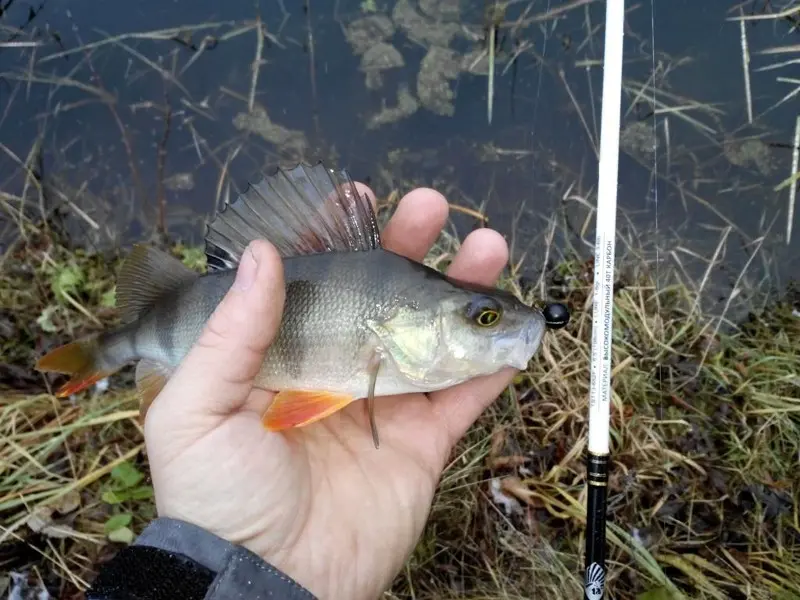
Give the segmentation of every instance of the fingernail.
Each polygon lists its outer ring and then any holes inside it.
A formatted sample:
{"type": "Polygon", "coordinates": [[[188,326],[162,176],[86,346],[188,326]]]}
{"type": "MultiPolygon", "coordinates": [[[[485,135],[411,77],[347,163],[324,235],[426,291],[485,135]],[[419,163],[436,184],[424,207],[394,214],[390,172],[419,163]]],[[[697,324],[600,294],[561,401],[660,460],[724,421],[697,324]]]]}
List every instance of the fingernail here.
{"type": "Polygon", "coordinates": [[[255,279],[258,268],[258,263],[251,248],[249,246],[243,254],[237,272],[234,284],[235,288],[240,291],[246,291],[251,287],[255,279]]]}

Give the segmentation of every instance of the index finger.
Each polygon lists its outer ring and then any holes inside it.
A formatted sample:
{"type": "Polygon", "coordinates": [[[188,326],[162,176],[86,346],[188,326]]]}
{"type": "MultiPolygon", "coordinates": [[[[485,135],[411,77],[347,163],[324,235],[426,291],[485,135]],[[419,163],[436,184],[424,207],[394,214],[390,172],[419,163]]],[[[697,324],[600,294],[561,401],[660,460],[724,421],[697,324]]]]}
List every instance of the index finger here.
{"type": "MultiPolygon", "coordinates": [[[[447,221],[449,210],[448,202],[441,193],[429,188],[416,188],[404,196],[398,204],[397,208],[381,234],[384,248],[416,261],[422,261],[438,237],[447,221]]],[[[375,207],[375,196],[371,189],[363,183],[356,182],[358,193],[367,196],[375,207]]]]}

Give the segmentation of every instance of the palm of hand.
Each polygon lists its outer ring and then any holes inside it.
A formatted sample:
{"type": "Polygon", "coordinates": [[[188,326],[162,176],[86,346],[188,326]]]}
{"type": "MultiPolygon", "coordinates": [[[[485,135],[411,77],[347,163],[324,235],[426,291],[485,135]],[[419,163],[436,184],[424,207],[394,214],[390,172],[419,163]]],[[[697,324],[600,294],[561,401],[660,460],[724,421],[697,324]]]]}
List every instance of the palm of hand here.
{"type": "MultiPolygon", "coordinates": [[[[375,399],[375,415],[380,434],[380,449],[374,448],[364,401],[360,401],[313,425],[280,433],[265,431],[260,418],[273,395],[257,388],[228,403],[239,408],[227,414],[210,413],[181,418],[187,402],[170,398],[181,393],[170,382],[148,413],[145,431],[159,514],[195,523],[233,542],[245,545],[322,598],[375,598],[390,584],[422,532],[438,480],[452,446],[510,380],[510,369],[432,394],[415,394],[375,399]]],[[[443,198],[431,190],[418,190],[405,197],[384,234],[385,246],[418,260],[424,256],[445,222],[447,205],[443,198]]],[[[479,229],[466,239],[449,272],[482,283],[493,283],[508,258],[504,240],[491,231],[479,229]]]]}
{"type": "MultiPolygon", "coordinates": [[[[157,480],[159,513],[200,524],[224,538],[243,544],[323,597],[374,598],[391,582],[421,533],[450,441],[447,430],[423,393],[377,400],[375,413],[381,435],[380,449],[375,450],[362,401],[315,425],[280,435],[265,431],[258,411],[247,409],[232,415],[207,435],[183,448],[170,447],[164,477],[157,480]],[[206,473],[209,483],[199,497],[196,482],[198,465],[216,465],[206,473]]],[[[256,390],[248,403],[265,404],[266,391],[256,390]]],[[[160,466],[159,454],[149,457],[154,469],[160,466]]]]}

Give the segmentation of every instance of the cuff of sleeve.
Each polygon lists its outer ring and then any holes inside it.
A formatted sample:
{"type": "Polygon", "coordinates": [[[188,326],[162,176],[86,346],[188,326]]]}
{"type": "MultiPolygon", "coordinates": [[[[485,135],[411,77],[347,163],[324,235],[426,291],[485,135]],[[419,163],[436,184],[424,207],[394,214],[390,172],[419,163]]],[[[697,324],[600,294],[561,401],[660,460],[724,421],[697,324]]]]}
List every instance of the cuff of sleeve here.
{"type": "Polygon", "coordinates": [[[153,547],[186,556],[216,573],[205,600],[220,600],[235,597],[257,598],[261,596],[292,600],[317,600],[314,596],[291,578],[267,563],[256,554],[241,546],[233,544],[193,524],[170,518],[158,518],[146,528],[133,544],[153,547]]]}
{"type": "Polygon", "coordinates": [[[93,588],[94,596],[90,593],[86,598],[135,598],[140,599],[159,598],[164,585],[178,590],[184,581],[193,585],[199,581],[198,573],[205,572],[210,575],[204,581],[209,583],[202,600],[220,600],[234,598],[289,600],[318,600],[309,591],[247,549],[223,539],[193,524],[170,518],[158,518],[148,525],[132,546],[122,551],[114,560],[124,564],[126,551],[130,554],[130,565],[118,564],[104,578],[102,570],[93,588]],[[149,571],[152,577],[160,570],[169,572],[171,581],[157,583],[151,579],[149,593],[142,590],[139,573],[149,571]],[[147,549],[151,554],[145,556],[149,566],[142,564],[141,552],[147,549]],[[137,580],[126,583],[119,579],[128,576],[137,580]],[[114,595],[106,595],[113,587],[114,595]],[[131,585],[138,590],[132,594],[131,585]]]}

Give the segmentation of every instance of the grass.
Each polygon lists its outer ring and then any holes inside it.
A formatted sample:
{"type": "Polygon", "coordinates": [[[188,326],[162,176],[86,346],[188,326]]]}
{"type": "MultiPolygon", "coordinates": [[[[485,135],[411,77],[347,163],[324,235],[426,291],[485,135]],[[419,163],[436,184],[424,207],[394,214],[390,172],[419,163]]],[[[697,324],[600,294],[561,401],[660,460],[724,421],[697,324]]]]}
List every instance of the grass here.
{"type": "MultiPolygon", "coordinates": [[[[713,313],[711,279],[724,272],[737,234],[749,256],[766,261],[766,249],[737,226],[719,205],[730,182],[720,137],[740,138],[722,124],[731,107],[687,98],[670,79],[693,58],[672,58],[654,47],[640,58],[653,69],[647,79],[625,75],[626,123],[634,119],[633,158],[673,198],[703,206],[726,226],[709,262],[681,239],[655,242],[636,248],[636,234],[618,246],[612,417],[612,474],[609,496],[609,599],[800,599],[800,418],[800,290],[790,288],[741,319],[726,309],[759,287],[757,277],[741,272],[721,314],[713,313]],[[651,121],[630,116],[644,104],[661,122],[648,138],[651,121]],[[691,134],[707,145],[713,155],[686,146],[691,134]],[[703,265],[701,277],[689,275],[694,260],[703,265]]],[[[76,400],[58,401],[32,365],[48,348],[115,322],[114,282],[125,251],[89,251],[93,237],[102,237],[110,214],[86,208],[88,182],[72,187],[43,172],[38,162],[51,119],[69,119],[87,100],[42,107],[40,133],[26,157],[0,143],[3,159],[17,174],[0,182],[0,203],[17,235],[0,259],[0,595],[12,572],[44,584],[58,598],[79,598],[101,564],[132,539],[155,515],[130,367],[76,400]],[[57,204],[87,232],[80,247],[73,244],[51,206],[57,204]]],[[[559,300],[569,304],[573,317],[568,329],[549,333],[532,363],[468,433],[444,473],[427,528],[415,552],[385,597],[398,600],[441,599],[499,600],[581,596],[585,515],[585,454],[591,322],[591,192],[583,189],[580,176],[553,158],[554,180],[550,192],[588,216],[558,229],[554,218],[543,237],[544,263],[531,255],[535,280],[523,275],[517,257],[501,283],[529,300],[559,300]]],[[[254,19],[117,35],[60,49],[39,48],[21,70],[1,74],[10,94],[0,124],[12,103],[24,101],[31,86],[44,85],[50,90],[75,89],[104,110],[110,128],[118,128],[125,183],[118,207],[143,204],[159,232],[167,230],[170,213],[163,179],[177,166],[168,146],[178,133],[199,160],[195,173],[217,168],[220,174],[208,195],[218,201],[231,193],[233,160],[270,161],[295,133],[270,121],[260,104],[271,75],[265,66],[288,41],[256,15],[254,19]],[[201,56],[244,36],[253,38],[252,66],[238,92],[220,84],[217,100],[192,96],[179,78],[190,69],[201,69],[201,56]],[[111,48],[131,59],[131,80],[156,74],[164,88],[135,108],[152,116],[153,143],[142,150],[143,132],[124,122],[135,112],[99,74],[111,48]],[[250,115],[262,115],[264,146],[245,132],[217,144],[211,128],[234,100],[250,115]],[[134,44],[157,41],[176,46],[164,63],[134,44]],[[72,56],[81,64],[58,78],[48,69],[72,56]],[[147,191],[146,159],[155,167],[154,190],[147,191]]],[[[486,39],[480,42],[490,61],[486,98],[487,119],[491,121],[502,76],[513,78],[522,55],[541,61],[521,77],[549,75],[587,136],[589,150],[597,147],[599,107],[579,103],[581,79],[585,77],[590,99],[598,95],[589,73],[602,67],[594,46],[600,31],[584,0],[546,9],[534,3],[518,3],[521,15],[510,17],[511,3],[486,2],[486,39]],[[522,27],[548,23],[565,10],[580,10],[586,19],[572,69],[555,68],[536,37],[522,38],[522,27]]],[[[755,73],[792,66],[792,59],[756,66],[757,57],[796,52],[796,46],[755,47],[742,33],[742,60],[748,125],[789,100],[800,90],[791,79],[792,90],[775,104],[766,105],[755,73]]],[[[448,229],[426,260],[437,268],[445,268],[460,242],[448,229]]],[[[472,209],[463,190],[445,189],[459,215],[485,225],[484,205],[472,209]]],[[[790,171],[773,190],[789,194],[785,240],[791,237],[797,148],[790,171]]],[[[797,3],[784,2],[781,15],[730,13],[730,21],[797,20],[797,3]]],[[[171,243],[168,247],[191,266],[203,269],[200,249],[171,243]]],[[[314,35],[307,17],[309,86],[316,102],[314,35]]],[[[499,157],[530,156],[534,151],[487,147],[499,157]]],[[[403,190],[395,189],[381,206],[384,217],[403,190]]],[[[75,140],[69,138],[55,153],[66,157],[75,140]]],[[[397,178],[387,170],[383,187],[397,186],[397,178]]],[[[752,220],[767,222],[767,203],[752,220]]],[[[526,239],[523,257],[539,241],[526,239]]]]}
{"type": "MultiPolygon", "coordinates": [[[[789,296],[734,328],[716,328],[717,318],[702,313],[689,284],[656,285],[646,264],[621,264],[616,296],[612,426],[613,468],[609,493],[609,597],[625,599],[698,598],[800,598],[800,542],[797,463],[800,455],[800,356],[800,323],[789,296]]],[[[0,447],[0,571],[24,571],[48,584],[58,598],[78,597],[103,561],[130,540],[155,515],[129,368],[111,378],[107,389],[98,388],[73,401],[57,401],[30,365],[48,347],[114,322],[113,293],[120,255],[91,253],[64,242],[58,231],[39,224],[29,229],[5,259],[0,286],[0,324],[6,332],[1,354],[0,447]]],[[[548,266],[544,278],[547,297],[568,303],[574,315],[568,329],[549,334],[532,364],[463,439],[445,472],[427,528],[415,552],[386,597],[399,599],[436,598],[500,599],[580,596],[585,516],[585,450],[591,320],[591,261],[566,257],[548,266]]],[[[459,241],[445,231],[426,262],[444,269],[459,241]]],[[[502,284],[533,300],[540,292],[508,272],[502,284]]],[[[177,245],[172,252],[200,269],[204,260],[199,249],[177,245]]]]}

